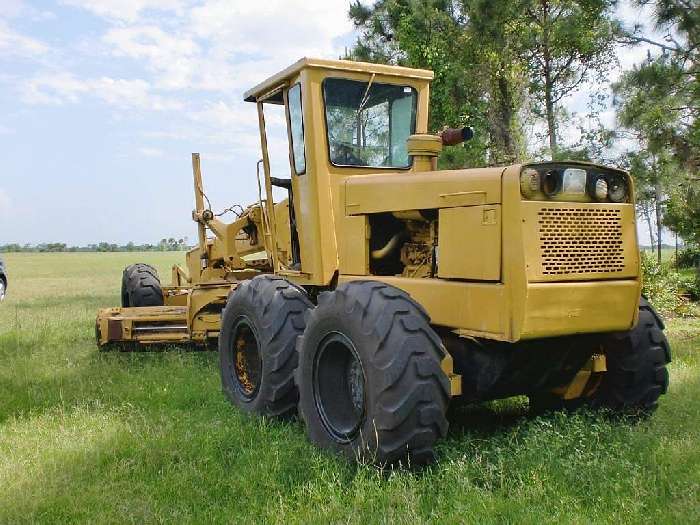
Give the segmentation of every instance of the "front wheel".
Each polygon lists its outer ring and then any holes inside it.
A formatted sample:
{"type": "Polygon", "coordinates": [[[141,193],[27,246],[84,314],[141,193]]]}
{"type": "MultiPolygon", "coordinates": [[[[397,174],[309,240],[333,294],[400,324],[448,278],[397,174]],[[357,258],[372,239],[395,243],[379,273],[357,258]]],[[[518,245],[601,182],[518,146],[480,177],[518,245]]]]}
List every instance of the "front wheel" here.
{"type": "Polygon", "coordinates": [[[671,360],[670,346],[663,332],[664,326],[661,319],[646,299],[642,298],[639,307],[639,321],[633,330],[611,336],[603,345],[607,361],[607,371],[603,376],[600,386],[593,394],[587,403],[594,407],[607,408],[617,412],[650,413],[655,410],[660,396],[666,393],[669,382],[668,372],[666,366],[671,360]]]}
{"type": "Polygon", "coordinates": [[[427,313],[404,292],[378,281],[356,281],[339,286],[335,291],[322,294],[317,307],[311,311],[305,332],[298,344],[299,358],[296,380],[299,391],[299,412],[311,441],[320,447],[342,453],[351,459],[383,465],[400,463],[414,465],[424,464],[434,460],[434,443],[446,434],[448,426],[446,412],[450,396],[449,381],[441,366],[445,351],[440,339],[430,326],[427,313]]]}
{"type": "Polygon", "coordinates": [[[159,277],[156,269],[148,264],[138,263],[129,266],[123,271],[121,292],[122,302],[122,307],[164,306],[164,297],[159,277]]]}

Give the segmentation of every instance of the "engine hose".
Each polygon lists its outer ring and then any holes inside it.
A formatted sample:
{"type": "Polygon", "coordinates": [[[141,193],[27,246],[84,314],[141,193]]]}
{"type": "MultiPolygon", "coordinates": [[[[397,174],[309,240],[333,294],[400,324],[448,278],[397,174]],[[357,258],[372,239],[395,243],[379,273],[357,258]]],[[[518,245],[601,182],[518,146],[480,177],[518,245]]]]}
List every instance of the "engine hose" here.
{"type": "Polygon", "coordinates": [[[376,260],[385,258],[391,254],[400,247],[402,241],[408,237],[408,233],[406,231],[402,231],[397,233],[389,240],[385,246],[379,249],[373,250],[371,253],[371,258],[376,260]]]}

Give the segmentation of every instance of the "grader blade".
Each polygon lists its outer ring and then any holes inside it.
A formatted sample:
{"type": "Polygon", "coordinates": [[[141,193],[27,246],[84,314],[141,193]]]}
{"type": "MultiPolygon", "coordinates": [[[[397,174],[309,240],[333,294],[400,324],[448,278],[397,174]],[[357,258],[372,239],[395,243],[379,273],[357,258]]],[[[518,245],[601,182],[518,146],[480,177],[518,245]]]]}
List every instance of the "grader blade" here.
{"type": "Polygon", "coordinates": [[[96,332],[97,342],[100,347],[113,343],[121,343],[132,342],[147,345],[151,344],[186,343],[191,341],[190,332],[187,321],[187,306],[154,306],[152,307],[117,308],[101,309],[98,313],[96,324],[96,332]]]}

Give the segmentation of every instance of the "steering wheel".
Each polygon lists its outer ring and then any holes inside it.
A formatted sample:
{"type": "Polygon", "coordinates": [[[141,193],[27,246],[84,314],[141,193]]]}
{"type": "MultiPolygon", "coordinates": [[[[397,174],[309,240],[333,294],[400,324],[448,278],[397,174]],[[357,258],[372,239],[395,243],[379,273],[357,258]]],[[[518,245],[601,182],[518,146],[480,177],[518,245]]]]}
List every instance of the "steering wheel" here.
{"type": "Polygon", "coordinates": [[[359,148],[356,145],[345,142],[339,141],[335,142],[336,148],[335,161],[345,165],[361,166],[365,164],[363,160],[355,154],[353,150],[359,148]]]}

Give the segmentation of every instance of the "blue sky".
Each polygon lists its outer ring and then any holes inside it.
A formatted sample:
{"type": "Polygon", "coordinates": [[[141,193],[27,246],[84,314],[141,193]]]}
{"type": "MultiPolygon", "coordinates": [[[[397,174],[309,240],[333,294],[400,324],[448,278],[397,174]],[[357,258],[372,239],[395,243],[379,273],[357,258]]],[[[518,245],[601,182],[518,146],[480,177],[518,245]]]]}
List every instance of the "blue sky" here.
{"type": "MultiPolygon", "coordinates": [[[[206,188],[215,209],[220,210],[234,203],[246,204],[256,199],[255,164],[260,155],[255,106],[242,101],[243,91],[303,56],[338,57],[355,39],[347,15],[349,0],[267,0],[260,2],[233,0],[63,0],[55,1],[1,0],[0,36],[0,243],[65,242],[78,245],[97,242],[153,242],[167,236],[196,238],[196,230],[188,215],[193,205],[190,152],[201,152],[206,188]]],[[[288,168],[282,113],[268,115],[273,174],[287,176],[288,168]]],[[[624,68],[646,56],[645,47],[618,53],[624,68]]],[[[628,22],[643,21],[646,15],[623,4],[619,12],[628,22]]],[[[584,110],[587,94],[585,89],[568,102],[573,109],[584,110]]],[[[612,112],[605,117],[612,124],[612,112]]]]}

